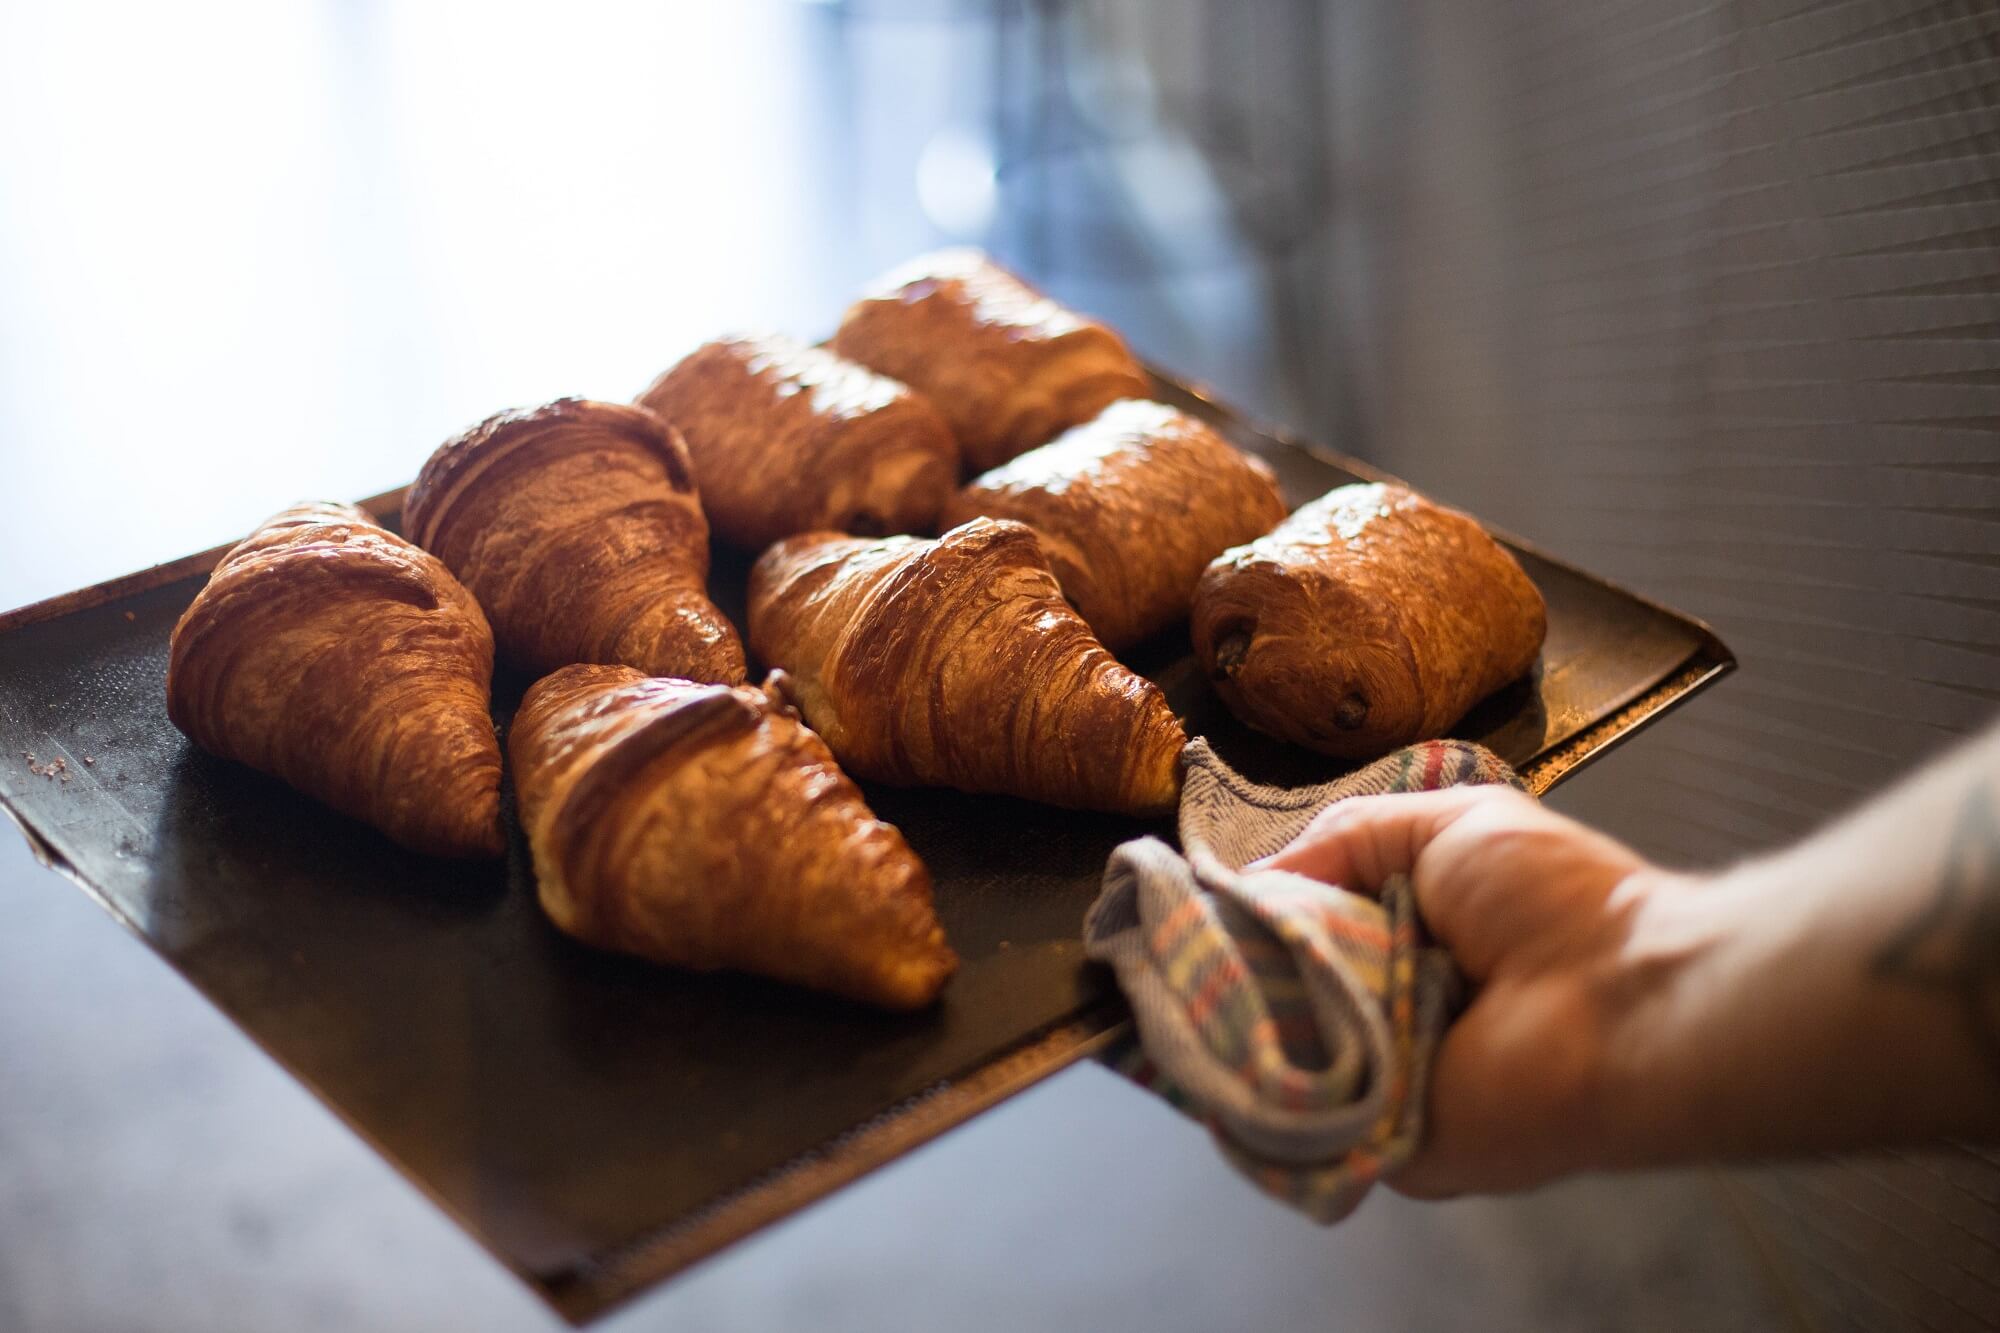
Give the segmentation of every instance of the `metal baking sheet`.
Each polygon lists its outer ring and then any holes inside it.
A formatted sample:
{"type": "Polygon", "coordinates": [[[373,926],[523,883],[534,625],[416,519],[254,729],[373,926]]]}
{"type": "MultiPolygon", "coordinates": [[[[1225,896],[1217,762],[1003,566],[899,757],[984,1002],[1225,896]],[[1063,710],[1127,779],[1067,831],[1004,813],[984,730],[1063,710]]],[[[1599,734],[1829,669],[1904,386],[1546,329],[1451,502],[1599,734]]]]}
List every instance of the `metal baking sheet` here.
{"type": "MultiPolygon", "coordinates": [[[[518,831],[506,866],[450,865],[416,857],[273,781],[195,750],[166,720],[163,689],[169,631],[221,549],[0,616],[0,800],[44,863],[70,878],[156,951],[566,1317],[578,1321],[818,1197],[1095,1049],[1125,1020],[1109,976],[1080,958],[1079,925],[1111,847],[1155,825],[934,790],[868,789],[877,812],[898,824],[935,874],[939,912],[964,963],[939,1005],[924,1015],[888,1016],[753,978],[699,976],[596,953],[561,937],[538,912],[518,831]]],[[[1513,543],[1550,605],[1550,632],[1538,675],[1483,704],[1459,730],[1496,748],[1543,789],[1734,666],[1707,627],[1513,543]]],[[[1248,734],[1214,701],[1177,630],[1132,655],[1132,664],[1160,681],[1191,727],[1255,777],[1303,781],[1331,776],[1337,764],[1248,734]]],[[[1251,424],[1194,389],[1162,377],[1160,397],[1203,415],[1276,466],[1292,504],[1375,471],[1251,424]]],[[[739,609],[746,562],[718,558],[717,600],[739,609]]],[[[496,681],[496,714],[503,723],[524,682],[496,681]]],[[[401,491],[367,502],[387,522],[398,520],[401,491]]]]}

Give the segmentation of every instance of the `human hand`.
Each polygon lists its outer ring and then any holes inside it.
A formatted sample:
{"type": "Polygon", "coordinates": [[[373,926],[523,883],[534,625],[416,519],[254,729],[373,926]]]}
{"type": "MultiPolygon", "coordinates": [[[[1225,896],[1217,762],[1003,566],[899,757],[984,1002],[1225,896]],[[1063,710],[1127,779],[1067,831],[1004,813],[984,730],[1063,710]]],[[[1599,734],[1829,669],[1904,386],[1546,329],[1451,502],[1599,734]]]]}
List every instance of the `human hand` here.
{"type": "Polygon", "coordinates": [[[1326,809],[1296,840],[1263,863],[1368,893],[1399,872],[1410,874],[1421,915],[1478,991],[1440,1045],[1431,1077],[1426,1137],[1412,1160],[1386,1183],[1417,1198],[1527,1188],[1571,1171],[1623,1164],[1640,1154],[1622,1120],[1629,1072],[1646,1053],[1645,1017],[1673,974],[1699,947],[1703,931],[1672,928],[1672,901],[1687,898],[1688,881],[1655,869],[1625,846],[1504,787],[1461,787],[1432,792],[1350,798],[1326,809]]]}
{"type": "Polygon", "coordinates": [[[1477,988],[1472,1004],[1443,1037],[1431,1075],[1426,1141],[1390,1185],[1422,1198],[1525,1188],[1572,1171],[1623,1168],[2000,1135],[2000,804],[2000,726],[1995,726],[1808,841],[1703,877],[1665,873],[1615,842],[1504,788],[1480,787],[1348,799],[1331,807],[1268,864],[1370,892],[1398,872],[1410,873],[1421,915],[1477,988]]]}

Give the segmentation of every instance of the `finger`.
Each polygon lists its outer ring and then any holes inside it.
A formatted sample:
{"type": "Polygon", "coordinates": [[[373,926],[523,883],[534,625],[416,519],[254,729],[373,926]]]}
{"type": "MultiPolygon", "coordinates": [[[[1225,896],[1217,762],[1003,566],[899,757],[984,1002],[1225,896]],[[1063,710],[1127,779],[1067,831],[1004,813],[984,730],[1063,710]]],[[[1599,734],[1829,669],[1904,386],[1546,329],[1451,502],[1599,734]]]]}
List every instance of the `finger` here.
{"type": "Polygon", "coordinates": [[[1461,1197],[1472,1192],[1448,1165],[1441,1165],[1434,1153],[1421,1152],[1382,1182],[1396,1192],[1412,1199],[1423,1201],[1443,1201],[1461,1197]]]}
{"type": "Polygon", "coordinates": [[[1450,1028],[1438,1049],[1430,1076],[1423,1134],[1416,1153],[1384,1182],[1399,1193],[1420,1200],[1443,1200],[1470,1194],[1497,1192],[1499,1188],[1490,1177],[1503,1156],[1499,1145],[1491,1141],[1490,1115],[1506,1116],[1512,1112],[1505,1093],[1484,1085],[1477,1018],[1450,1028]],[[1483,1102],[1489,1114],[1459,1115],[1468,1106],[1479,1107],[1483,1102]]]}
{"type": "Polygon", "coordinates": [[[1394,1191],[1417,1200],[1443,1200],[1466,1196],[1509,1194],[1536,1188],[1578,1169],[1564,1154],[1535,1142],[1527,1135],[1439,1132],[1434,1129],[1415,1155],[1384,1180],[1394,1191]]]}
{"type": "Polygon", "coordinates": [[[1392,875],[1412,872],[1424,848],[1455,820],[1487,798],[1490,788],[1459,787],[1428,792],[1358,796],[1339,801],[1320,812],[1290,844],[1256,866],[1287,870],[1361,892],[1375,892],[1392,875]]]}
{"type": "Polygon", "coordinates": [[[1593,1143],[1600,1115],[1601,1051],[1575,988],[1538,982],[1501,983],[1483,990],[1468,1011],[1443,1034],[1429,1077],[1422,1137],[1416,1154],[1388,1179],[1393,1188],[1411,1197],[1429,1199],[1526,1190],[1603,1160],[1593,1143]]]}

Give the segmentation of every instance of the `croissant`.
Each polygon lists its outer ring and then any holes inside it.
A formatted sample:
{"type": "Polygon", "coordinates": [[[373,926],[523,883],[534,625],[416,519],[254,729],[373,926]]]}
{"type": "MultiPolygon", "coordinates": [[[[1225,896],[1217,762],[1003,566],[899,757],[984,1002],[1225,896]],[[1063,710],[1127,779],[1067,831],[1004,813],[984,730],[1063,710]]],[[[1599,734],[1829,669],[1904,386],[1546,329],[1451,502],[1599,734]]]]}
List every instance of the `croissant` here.
{"type": "Polygon", "coordinates": [[[576,665],[547,676],[528,691],[512,725],[508,746],[542,905],[561,930],[594,945],[690,968],[746,970],[890,1008],[914,1009],[932,1001],[958,962],[933,911],[929,873],[895,828],[876,819],[822,741],[767,691],[653,678],[619,666],[576,665]]]}
{"type": "Polygon", "coordinates": [[[911,386],[932,399],[944,413],[972,471],[984,471],[1041,444],[1121,398],[1145,397],[1151,392],[1148,377],[1117,334],[1102,324],[1068,311],[973,249],[951,249],[920,257],[885,276],[847,311],[833,341],[834,351],[911,386]]]}
{"type": "Polygon", "coordinates": [[[1116,652],[1186,617],[1195,585],[1209,562],[1226,549],[1262,535],[1285,517],[1286,508],[1269,467],[1235,450],[1207,425],[1160,403],[1123,400],[1052,441],[974,479],[947,504],[940,522],[950,527],[981,515],[1019,520],[1034,528],[1064,593],[1104,644],[1116,652]]]}
{"type": "Polygon", "coordinates": [[[275,515],[224,556],[172,631],[166,687],[169,718],[204,750],[269,773],[341,812],[367,822],[412,851],[451,857],[499,857],[505,848],[498,814],[501,760],[488,706],[495,644],[477,602],[433,556],[382,528],[359,508],[333,503],[304,503],[275,515]]]}
{"type": "Polygon", "coordinates": [[[1223,554],[1204,573],[1196,591],[1191,622],[1195,652],[1230,709],[1253,728],[1343,758],[1369,758],[1414,741],[1440,737],[1480,698],[1531,670],[1547,630],[1543,597],[1512,556],[1469,517],[1392,484],[1360,484],[1339,488],[1301,508],[1266,537],[1223,554]]]}
{"type": "Polygon", "coordinates": [[[491,617],[501,652],[522,669],[539,674],[579,661],[626,664],[654,674],[736,684],[746,678],[742,644],[734,628],[707,597],[707,528],[684,441],[658,417],[642,408],[564,398],[541,407],[498,414],[442,445],[427,461],[406,499],[405,524],[413,539],[439,557],[471,590],[491,617]]]}
{"type": "Polygon", "coordinates": [[[682,432],[693,460],[705,511],[718,536],[752,551],[795,533],[824,529],[869,535],[929,531],[958,477],[958,447],[944,418],[927,399],[832,352],[775,335],[723,338],[700,347],[657,380],[638,400],[682,432]]]}
{"type": "Polygon", "coordinates": [[[1145,815],[1171,812],[1178,798],[1183,730],[1157,687],[1112,659],[1061,595],[1032,530],[1016,522],[976,519],[932,540],[900,536],[871,541],[823,533],[791,537],[768,550],[751,571],[748,633],[759,658],[790,673],[805,718],[856,776],[901,785],[942,785],[978,793],[1004,793],[1075,808],[1145,815]]]}

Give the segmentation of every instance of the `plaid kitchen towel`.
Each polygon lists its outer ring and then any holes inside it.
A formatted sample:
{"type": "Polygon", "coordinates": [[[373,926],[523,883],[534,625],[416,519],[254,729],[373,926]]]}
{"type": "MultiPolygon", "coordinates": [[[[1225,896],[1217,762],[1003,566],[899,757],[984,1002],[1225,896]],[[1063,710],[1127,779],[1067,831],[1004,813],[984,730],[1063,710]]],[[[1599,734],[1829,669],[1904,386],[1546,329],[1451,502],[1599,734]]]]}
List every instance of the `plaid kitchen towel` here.
{"type": "Polygon", "coordinates": [[[1241,868],[1284,847],[1327,805],[1349,796],[1477,784],[1523,785],[1497,756],[1475,744],[1442,740],[1409,747],[1337,781],[1294,790],[1262,786],[1243,778],[1198,738],[1187,747],[1179,829],[1183,854],[1152,837],[1128,842],[1114,851],[1084,929],[1087,954],[1112,965],[1134,1013],[1138,1036],[1103,1056],[1104,1062],[1208,1125],[1230,1160],[1262,1190],[1327,1224],[1348,1215],[1375,1181],[1407,1159],[1418,1142],[1429,1064],[1462,987],[1448,956],[1424,937],[1408,878],[1396,876],[1373,897],[1286,872],[1241,868]]]}

